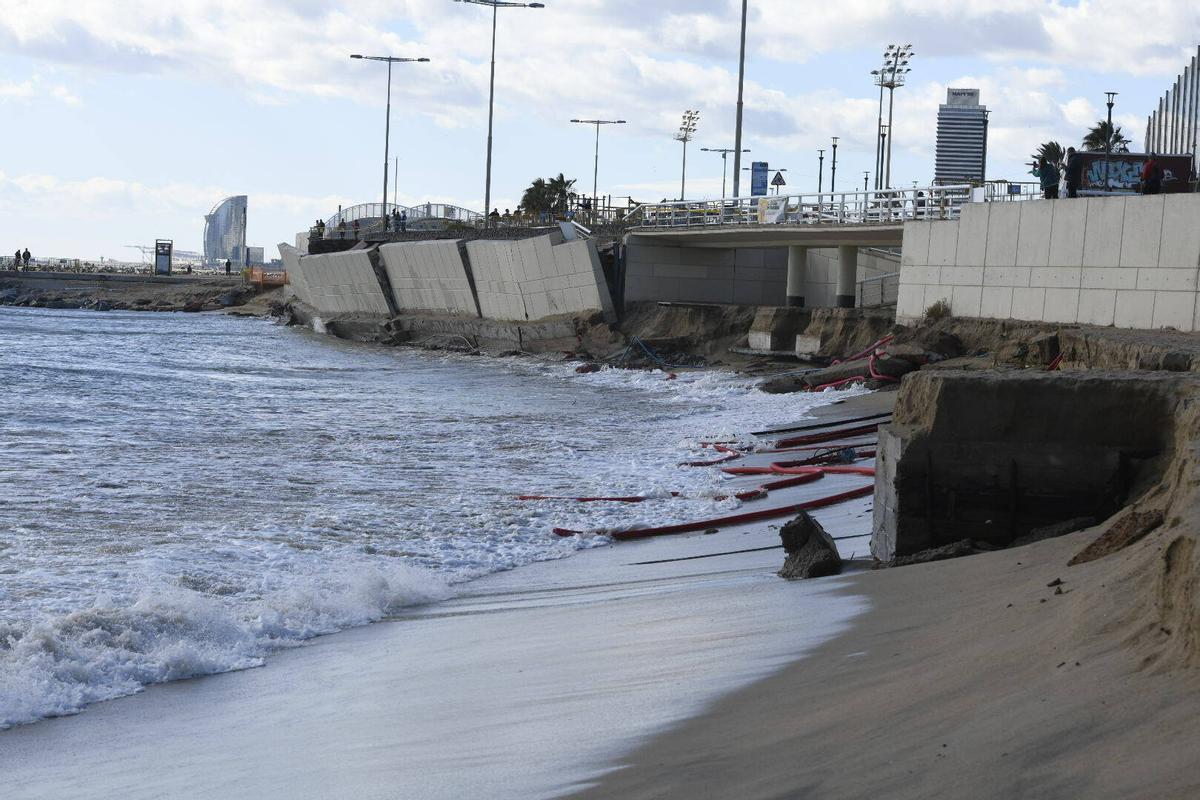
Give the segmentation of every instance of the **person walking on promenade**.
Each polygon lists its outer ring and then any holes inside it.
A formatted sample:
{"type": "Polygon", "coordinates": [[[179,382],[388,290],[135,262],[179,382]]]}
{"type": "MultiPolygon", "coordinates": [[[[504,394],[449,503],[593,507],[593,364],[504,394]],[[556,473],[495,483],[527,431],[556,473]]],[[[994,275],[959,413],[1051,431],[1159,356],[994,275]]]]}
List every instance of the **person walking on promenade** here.
{"type": "Polygon", "coordinates": [[[1150,153],[1148,158],[1143,167],[1141,175],[1141,193],[1144,195],[1153,195],[1161,193],[1163,175],[1163,171],[1161,166],[1158,162],[1154,153],[1150,153]]]}
{"type": "Polygon", "coordinates": [[[338,239],[345,239],[346,224],[344,219],[340,219],[337,226],[338,234],[338,239]]]}
{"type": "Polygon", "coordinates": [[[1038,176],[1044,199],[1059,199],[1059,184],[1060,176],[1057,167],[1049,162],[1046,158],[1042,156],[1031,173],[1038,176]]]}
{"type": "Polygon", "coordinates": [[[1082,157],[1077,152],[1074,147],[1069,147],[1067,151],[1066,172],[1066,180],[1069,198],[1077,198],[1079,189],[1082,182],[1083,162],[1082,157]]]}
{"type": "Polygon", "coordinates": [[[399,218],[399,229],[401,233],[406,233],[407,229],[407,215],[406,211],[401,211],[399,218]]]}
{"type": "Polygon", "coordinates": [[[402,230],[401,223],[401,214],[399,209],[393,209],[391,214],[392,226],[392,230],[399,232],[402,230]]]}
{"type": "Polygon", "coordinates": [[[27,247],[26,247],[22,255],[24,266],[25,271],[29,271],[29,267],[31,259],[31,254],[27,247]]]}
{"type": "Polygon", "coordinates": [[[231,275],[231,262],[228,258],[225,262],[225,273],[227,276],[231,275]]]}
{"type": "Polygon", "coordinates": [[[357,219],[353,221],[352,230],[355,241],[360,239],[360,224],[357,219]]]}

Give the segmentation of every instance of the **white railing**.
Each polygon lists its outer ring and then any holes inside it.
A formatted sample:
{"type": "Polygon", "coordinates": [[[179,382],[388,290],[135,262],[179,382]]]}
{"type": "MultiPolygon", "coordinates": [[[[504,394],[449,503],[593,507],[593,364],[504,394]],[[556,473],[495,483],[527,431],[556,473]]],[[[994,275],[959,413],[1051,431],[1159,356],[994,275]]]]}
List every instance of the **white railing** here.
{"type": "Polygon", "coordinates": [[[694,201],[676,201],[641,205],[625,218],[640,227],[687,227],[711,225],[815,225],[820,224],[843,225],[853,224],[864,225],[897,224],[910,220],[956,219],[963,205],[971,201],[971,188],[968,184],[919,188],[847,192],[830,192],[694,201]]]}

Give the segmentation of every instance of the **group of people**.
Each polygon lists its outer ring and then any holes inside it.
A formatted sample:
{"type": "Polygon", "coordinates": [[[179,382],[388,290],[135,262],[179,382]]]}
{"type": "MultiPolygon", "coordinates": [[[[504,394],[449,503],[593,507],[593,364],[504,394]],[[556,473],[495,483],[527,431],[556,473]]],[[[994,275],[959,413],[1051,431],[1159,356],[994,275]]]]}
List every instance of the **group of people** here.
{"type": "MultiPolygon", "coordinates": [[[[1065,162],[1061,175],[1059,165],[1050,161],[1044,157],[1039,158],[1030,174],[1037,176],[1045,199],[1060,199],[1060,183],[1065,179],[1068,198],[1077,198],[1082,182],[1084,166],[1082,155],[1073,147],[1068,147],[1065,162]]],[[[1162,192],[1163,170],[1155,154],[1150,153],[1141,171],[1139,190],[1141,194],[1150,195],[1158,194],[1162,192]]]]}
{"type": "Polygon", "coordinates": [[[13,257],[13,266],[14,270],[24,269],[26,271],[30,269],[31,254],[28,248],[25,248],[23,252],[21,249],[16,250],[13,257]]]}
{"type": "MultiPolygon", "coordinates": [[[[408,219],[406,211],[394,209],[390,214],[386,214],[381,218],[383,231],[391,230],[402,233],[406,232],[408,219]]],[[[348,232],[356,239],[360,239],[361,227],[360,221],[356,219],[348,226],[345,220],[341,218],[334,229],[335,233],[331,238],[345,239],[348,232]]],[[[325,239],[327,226],[324,220],[318,218],[311,228],[312,235],[319,239],[325,239]]]]}

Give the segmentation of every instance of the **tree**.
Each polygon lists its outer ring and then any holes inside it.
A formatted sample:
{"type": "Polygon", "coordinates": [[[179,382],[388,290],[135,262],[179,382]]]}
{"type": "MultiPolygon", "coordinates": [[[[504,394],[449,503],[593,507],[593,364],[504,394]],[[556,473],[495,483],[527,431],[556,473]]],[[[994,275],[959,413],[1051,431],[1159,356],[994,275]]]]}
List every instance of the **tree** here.
{"type": "Polygon", "coordinates": [[[1132,141],[1123,135],[1120,126],[1111,126],[1107,121],[1101,120],[1092,128],[1084,138],[1082,142],[1083,149],[1092,152],[1105,152],[1110,141],[1112,153],[1129,153],[1128,146],[1132,141]]]}
{"type": "Polygon", "coordinates": [[[566,179],[564,173],[550,179],[536,178],[524,192],[520,206],[528,213],[534,215],[543,215],[565,214],[568,209],[568,197],[576,181],[572,179],[566,179]]]}
{"type": "Polygon", "coordinates": [[[1059,142],[1053,140],[1041,144],[1036,152],[1032,156],[1034,163],[1039,163],[1042,158],[1045,158],[1048,163],[1057,167],[1061,167],[1065,159],[1065,150],[1059,142]]]}

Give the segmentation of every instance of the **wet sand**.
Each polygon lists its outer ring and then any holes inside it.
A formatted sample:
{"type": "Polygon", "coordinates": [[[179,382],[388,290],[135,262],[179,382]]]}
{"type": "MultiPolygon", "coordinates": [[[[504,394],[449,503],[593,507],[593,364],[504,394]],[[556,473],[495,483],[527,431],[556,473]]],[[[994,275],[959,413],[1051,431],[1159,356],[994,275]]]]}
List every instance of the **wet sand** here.
{"type": "Polygon", "coordinates": [[[839,590],[867,597],[873,610],[857,619],[851,630],[774,676],[730,696],[614,765],[621,768],[579,798],[972,798],[1192,798],[1200,796],[1200,775],[1195,766],[1200,749],[1200,677],[1194,668],[1150,665],[1142,621],[1123,618],[1121,608],[1146,586],[1130,572],[1160,556],[1163,542],[1155,536],[1103,560],[1067,568],[1067,561],[1096,536],[1085,531],[1060,539],[958,560],[855,575],[839,590]],[[1047,585],[1061,578],[1063,595],[1047,585]]]}

